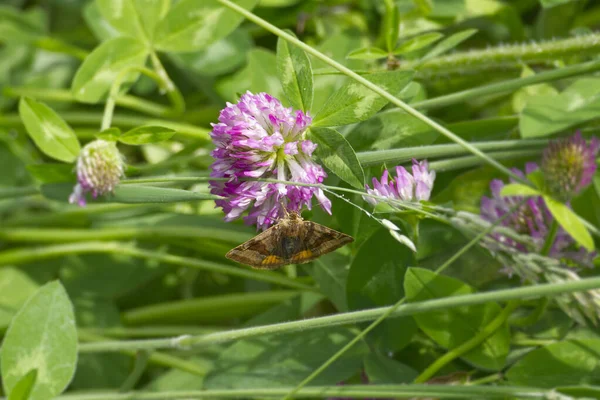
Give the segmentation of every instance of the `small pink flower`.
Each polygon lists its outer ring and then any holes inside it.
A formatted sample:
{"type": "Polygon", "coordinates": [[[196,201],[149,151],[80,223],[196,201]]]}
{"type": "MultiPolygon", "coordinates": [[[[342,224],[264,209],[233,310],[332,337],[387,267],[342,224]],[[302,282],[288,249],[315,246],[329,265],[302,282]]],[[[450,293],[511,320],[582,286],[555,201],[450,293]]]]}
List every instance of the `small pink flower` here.
{"type": "Polygon", "coordinates": [[[594,174],[597,168],[596,159],[600,146],[600,140],[593,136],[588,145],[578,130],[573,136],[552,141],[544,151],[541,168],[544,175],[547,188],[556,198],[567,201],[578,194],[591,183],[594,174]]]}
{"type": "MultiPolygon", "coordinates": [[[[496,241],[524,253],[533,252],[539,253],[544,245],[554,219],[541,196],[535,196],[527,198],[523,204],[504,219],[501,224],[517,232],[531,237],[534,243],[533,248],[529,249],[522,244],[507,236],[498,233],[491,235],[496,241]]],[[[500,194],[505,184],[502,180],[494,179],[490,185],[492,197],[482,197],[480,210],[482,218],[493,223],[504,216],[525,199],[520,196],[504,196],[500,194]]],[[[548,256],[557,259],[570,259],[582,265],[590,265],[596,253],[590,253],[583,249],[576,249],[574,240],[563,228],[559,226],[548,256]]],[[[533,172],[539,168],[536,163],[527,163],[526,168],[526,175],[533,172]]],[[[524,178],[525,174],[517,169],[511,170],[518,176],[524,178]]],[[[505,266],[507,271],[511,271],[510,266],[505,266]]]]}
{"type": "Polygon", "coordinates": [[[86,193],[90,192],[94,198],[112,192],[122,177],[124,172],[124,164],[122,155],[119,152],[114,142],[99,139],[89,143],[83,147],[77,160],[76,170],[77,172],[77,183],[69,199],[69,203],[76,203],[81,206],[86,206],[86,193]]]}
{"type": "MultiPolygon", "coordinates": [[[[402,166],[396,166],[396,177],[389,180],[389,170],[384,170],[380,181],[373,177],[373,189],[366,185],[365,188],[369,194],[392,199],[407,201],[414,201],[429,200],[435,178],[435,171],[429,171],[427,161],[423,161],[419,162],[413,159],[412,175],[402,166]]],[[[367,196],[363,196],[364,200],[373,205],[379,204],[380,200],[367,196]]]]}

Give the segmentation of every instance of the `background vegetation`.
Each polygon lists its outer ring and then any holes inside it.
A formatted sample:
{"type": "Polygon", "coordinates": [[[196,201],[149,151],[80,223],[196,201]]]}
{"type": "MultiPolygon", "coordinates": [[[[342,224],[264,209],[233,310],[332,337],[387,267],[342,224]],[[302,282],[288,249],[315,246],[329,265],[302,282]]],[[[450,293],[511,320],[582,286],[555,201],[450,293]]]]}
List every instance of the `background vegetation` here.
{"type": "MultiPolygon", "coordinates": [[[[598,134],[600,47],[600,3],[582,0],[387,0],[383,1],[213,0],[151,0],[41,1],[5,0],[0,8],[0,274],[1,394],[10,399],[125,399],[338,397],[353,398],[501,398],[600,397],[600,334],[598,323],[600,277],[596,269],[568,267],[542,254],[525,265],[536,279],[503,273],[504,260],[480,245],[493,228],[475,217],[492,178],[508,180],[509,168],[539,161],[549,139],[581,131],[586,139],[598,134]],[[226,260],[224,253],[256,234],[252,227],[224,222],[207,185],[213,145],[208,134],[221,109],[247,91],[268,93],[316,118],[309,137],[320,145],[315,157],[330,173],[324,186],[334,205],[331,217],[316,207],[304,217],[354,236],[355,243],[310,264],[273,271],[252,270],[226,260]],[[76,181],[74,166],[82,146],[98,137],[117,142],[126,162],[125,177],[112,195],[90,198],[85,208],[67,203],[76,181]],[[387,169],[414,159],[427,160],[437,175],[431,201],[423,204],[395,202],[374,209],[363,200],[364,185],[387,169]],[[417,246],[416,253],[398,242],[382,218],[393,221],[417,246]],[[283,78],[292,73],[300,87],[283,78]],[[307,66],[303,74],[288,65],[307,66]],[[314,89],[308,96],[297,87],[314,89]]],[[[593,184],[567,205],[555,204],[565,217],[559,223],[581,244],[591,249],[598,241],[600,178],[596,173],[593,184]]]]}

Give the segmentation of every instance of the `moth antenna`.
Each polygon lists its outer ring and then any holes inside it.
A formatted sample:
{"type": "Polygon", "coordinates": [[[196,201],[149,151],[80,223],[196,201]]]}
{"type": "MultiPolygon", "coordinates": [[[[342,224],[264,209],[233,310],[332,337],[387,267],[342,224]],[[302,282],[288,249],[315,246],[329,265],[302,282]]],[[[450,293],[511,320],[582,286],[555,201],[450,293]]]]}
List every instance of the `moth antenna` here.
{"type": "Polygon", "coordinates": [[[386,226],[384,222],[380,219],[376,217],[370,212],[366,210],[360,206],[354,203],[350,200],[345,197],[345,196],[338,194],[331,190],[326,188],[323,188],[323,190],[344,201],[359,209],[369,217],[373,219],[383,226],[386,226]]]}

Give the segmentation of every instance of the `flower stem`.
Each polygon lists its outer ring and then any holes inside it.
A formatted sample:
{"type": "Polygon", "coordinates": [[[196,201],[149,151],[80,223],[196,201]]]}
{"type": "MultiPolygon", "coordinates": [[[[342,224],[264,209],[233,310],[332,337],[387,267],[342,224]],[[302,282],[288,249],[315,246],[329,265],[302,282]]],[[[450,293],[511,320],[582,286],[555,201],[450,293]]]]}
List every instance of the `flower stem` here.
{"type": "MultiPolygon", "coordinates": [[[[20,87],[4,87],[3,94],[8,97],[15,97],[28,96],[44,100],[66,102],[77,102],[70,91],[61,89],[40,88],[20,87]]],[[[168,116],[172,114],[172,110],[169,108],[144,99],[129,95],[119,95],[114,102],[120,106],[144,113],[160,117],[164,116],[168,116]]]]}
{"type": "MultiPolygon", "coordinates": [[[[441,144],[425,146],[385,150],[358,152],[356,155],[362,166],[368,166],[386,163],[399,163],[408,161],[414,158],[418,159],[423,158],[450,157],[450,156],[463,155],[468,152],[460,145],[454,144],[441,144]]],[[[471,145],[481,151],[487,151],[491,150],[498,151],[504,150],[543,149],[549,141],[545,139],[538,139],[534,140],[510,140],[481,142],[471,145]]]]}
{"type": "MultiPolygon", "coordinates": [[[[316,399],[346,397],[361,398],[440,398],[444,399],[469,398],[503,399],[508,398],[516,398],[545,399],[556,396],[556,392],[537,388],[502,386],[432,385],[409,385],[355,385],[333,386],[317,386],[305,388],[299,393],[299,397],[316,399]]],[[[290,387],[270,388],[262,388],[258,387],[249,389],[228,389],[177,391],[117,393],[113,392],[99,393],[74,393],[57,396],[55,400],[166,400],[189,399],[232,399],[277,398],[288,391],[290,387]]]]}
{"type": "Polygon", "coordinates": [[[185,110],[185,102],[181,93],[173,82],[172,82],[155,51],[151,51],[150,56],[154,68],[160,78],[159,82],[161,90],[165,91],[173,106],[173,115],[181,115],[185,110]]]}
{"type": "Polygon", "coordinates": [[[240,6],[228,0],[218,0],[220,3],[274,34],[297,46],[303,50],[338,70],[347,76],[363,85],[414,117],[420,120],[448,138],[482,159],[488,164],[517,181],[525,184],[529,184],[526,180],[516,175],[503,165],[488,156],[476,147],[466,141],[436,122],[402,101],[385,90],[356,73],[350,69],[328,57],[324,54],[294,37],[240,6]]]}
{"type": "Polygon", "coordinates": [[[494,374],[471,381],[469,384],[474,386],[477,385],[481,385],[492,382],[495,382],[503,378],[501,373],[496,373],[494,374]]]}
{"type": "Polygon", "coordinates": [[[144,67],[136,66],[129,66],[120,71],[113,82],[110,89],[105,105],[100,131],[103,131],[110,128],[117,98],[119,94],[119,91],[124,80],[131,72],[141,72],[148,76],[157,78],[157,75],[152,71],[144,67]]]}
{"type": "MultiPolygon", "coordinates": [[[[441,78],[447,79],[449,75],[460,75],[489,73],[493,70],[510,70],[517,71],[522,68],[523,63],[545,63],[550,64],[561,58],[572,55],[580,56],[585,54],[594,55],[600,48],[600,33],[595,32],[590,34],[565,39],[498,46],[486,49],[461,52],[430,59],[423,62],[418,67],[419,77],[424,79],[441,78]]],[[[420,61],[403,63],[403,67],[409,69],[415,67],[420,61]]]]}
{"type": "Polygon", "coordinates": [[[130,66],[122,70],[117,76],[111,87],[105,107],[101,130],[107,129],[111,126],[112,116],[117,99],[119,96],[119,91],[124,79],[132,72],[141,72],[156,82],[161,90],[165,91],[172,104],[172,112],[168,114],[178,115],[182,114],[185,109],[185,103],[181,94],[177,88],[170,79],[155,52],[153,50],[150,55],[155,71],[150,70],[146,67],[134,66],[130,66]]]}
{"type": "Polygon", "coordinates": [[[436,360],[430,365],[415,379],[414,383],[425,383],[437,373],[442,368],[455,359],[460,357],[483,343],[486,339],[492,335],[505,324],[512,312],[517,308],[520,303],[517,301],[510,301],[501,313],[482,329],[472,338],[446,353],[441,357],[436,360]]]}
{"type": "Polygon", "coordinates": [[[553,70],[541,72],[535,75],[495,83],[441,96],[411,104],[414,108],[425,110],[429,110],[443,107],[488,95],[504,93],[509,93],[523,87],[557,80],[584,74],[600,70],[600,61],[594,61],[575,65],[553,70]]]}
{"type": "Polygon", "coordinates": [[[24,187],[18,187],[0,188],[0,200],[5,199],[28,196],[40,193],[39,192],[38,188],[34,186],[28,186],[24,187]]]}
{"type": "MultiPolygon", "coordinates": [[[[479,157],[475,156],[463,156],[465,157],[460,157],[431,161],[429,164],[429,169],[441,172],[452,171],[477,166],[483,163],[479,157]]],[[[518,159],[522,158],[529,159],[538,156],[542,153],[543,148],[534,148],[526,150],[516,150],[493,152],[488,152],[487,155],[496,160],[518,159]]]]}
{"type": "Polygon", "coordinates": [[[550,253],[552,246],[554,243],[558,230],[559,225],[555,218],[553,220],[549,232],[544,243],[544,245],[540,253],[541,255],[546,256],[550,253]]]}
{"type": "Polygon", "coordinates": [[[214,296],[208,296],[143,306],[126,311],[120,316],[125,325],[152,325],[158,323],[174,322],[179,323],[192,320],[196,322],[209,322],[206,320],[223,320],[246,317],[254,315],[259,311],[263,311],[270,307],[274,306],[299,295],[301,291],[291,290],[272,290],[264,292],[255,292],[231,294],[214,296]]]}
{"type": "MultiPolygon", "coordinates": [[[[159,365],[165,367],[178,369],[198,376],[203,376],[213,367],[209,361],[204,362],[204,364],[200,363],[198,358],[193,362],[171,355],[157,352],[153,352],[149,357],[148,361],[153,364],[159,365]]],[[[78,329],[78,337],[80,341],[87,342],[102,342],[106,341],[106,338],[96,334],[94,334],[85,329],[78,329]]],[[[137,350],[125,349],[119,349],[115,351],[132,356],[135,356],[137,350]]],[[[79,347],[87,345],[86,343],[80,344],[79,347]]]]}
{"type": "Polygon", "coordinates": [[[206,229],[198,227],[174,226],[154,226],[135,227],[125,226],[91,230],[87,229],[45,228],[15,228],[0,231],[0,239],[11,242],[40,243],[56,243],[113,240],[152,239],[160,240],[164,238],[211,239],[232,243],[237,243],[245,241],[251,238],[250,234],[229,229],[212,228],[206,229]]]}
{"type": "Polygon", "coordinates": [[[145,351],[140,351],[135,354],[134,366],[131,372],[123,383],[119,389],[120,392],[128,392],[134,389],[137,384],[141,378],[148,364],[150,353],[145,351]]]}
{"type": "Polygon", "coordinates": [[[600,288],[600,277],[579,279],[579,281],[556,282],[531,286],[454,296],[418,302],[403,304],[390,313],[391,306],[344,313],[302,320],[246,328],[203,335],[161,339],[128,341],[114,341],[86,344],[81,351],[93,352],[98,351],[113,351],[121,349],[127,349],[192,348],[209,346],[215,344],[273,334],[280,334],[363,322],[376,320],[384,314],[389,313],[389,317],[401,317],[454,308],[482,304],[489,302],[500,302],[521,299],[526,299],[557,295],[600,288]]]}
{"type": "MultiPolygon", "coordinates": [[[[134,115],[117,115],[112,119],[113,125],[124,127],[136,127],[140,125],[148,124],[162,126],[176,130],[181,135],[206,142],[210,141],[209,131],[211,130],[194,125],[163,119],[148,119],[147,117],[134,115]]],[[[76,111],[74,112],[65,112],[61,113],[61,117],[70,124],[75,125],[96,125],[101,114],[94,112],[76,111]]],[[[8,114],[6,115],[0,115],[0,126],[9,127],[22,126],[22,121],[18,114],[8,114]]]]}
{"type": "Polygon", "coordinates": [[[534,324],[539,321],[546,311],[549,301],[547,298],[541,298],[537,303],[534,310],[527,315],[519,318],[513,319],[509,322],[511,326],[523,327],[530,326],[534,324]]]}
{"type": "Polygon", "coordinates": [[[80,48],[51,37],[40,37],[33,42],[33,45],[41,49],[46,50],[52,52],[66,54],[70,55],[80,60],[84,60],[89,53],[85,50],[80,48]]]}
{"type": "Polygon", "coordinates": [[[153,325],[152,326],[132,327],[119,327],[97,328],[85,328],[85,331],[91,334],[101,335],[106,337],[115,338],[130,338],[134,337],[145,338],[153,337],[176,336],[187,334],[194,334],[199,335],[221,331],[224,329],[220,327],[195,326],[181,325],[153,325]]]}

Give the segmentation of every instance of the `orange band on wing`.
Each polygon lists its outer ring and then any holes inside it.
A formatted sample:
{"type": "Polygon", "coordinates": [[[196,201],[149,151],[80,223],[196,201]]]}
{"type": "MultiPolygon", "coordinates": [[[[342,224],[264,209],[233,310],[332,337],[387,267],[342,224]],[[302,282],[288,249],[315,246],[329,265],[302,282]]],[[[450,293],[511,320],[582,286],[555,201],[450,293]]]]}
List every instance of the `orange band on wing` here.
{"type": "Polygon", "coordinates": [[[292,263],[296,263],[304,261],[309,259],[314,256],[313,255],[313,254],[314,253],[309,250],[304,250],[294,255],[291,259],[292,263]]]}
{"type": "Polygon", "coordinates": [[[261,265],[265,265],[265,266],[278,264],[283,262],[284,261],[283,258],[280,257],[275,255],[268,255],[263,261],[262,259],[261,265]]]}

